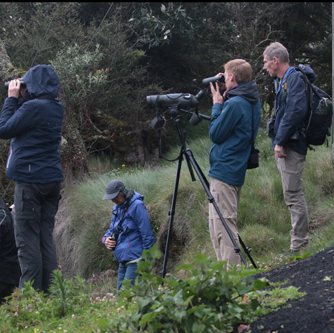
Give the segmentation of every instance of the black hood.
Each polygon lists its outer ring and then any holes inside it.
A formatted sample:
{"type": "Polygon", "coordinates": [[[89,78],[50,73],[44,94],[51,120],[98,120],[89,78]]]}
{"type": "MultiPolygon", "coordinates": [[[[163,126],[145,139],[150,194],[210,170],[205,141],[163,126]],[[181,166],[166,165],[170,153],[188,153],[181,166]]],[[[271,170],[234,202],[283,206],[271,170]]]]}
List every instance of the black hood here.
{"type": "Polygon", "coordinates": [[[238,85],[229,91],[227,93],[227,99],[234,97],[239,96],[245,99],[251,103],[256,104],[260,98],[256,82],[254,80],[248,82],[242,83],[238,85]]]}
{"type": "Polygon", "coordinates": [[[59,92],[59,82],[58,77],[56,73],[51,66],[45,65],[36,65],[27,72],[22,78],[26,84],[28,92],[32,94],[36,97],[47,94],[55,96],[58,96],[59,92]]]}

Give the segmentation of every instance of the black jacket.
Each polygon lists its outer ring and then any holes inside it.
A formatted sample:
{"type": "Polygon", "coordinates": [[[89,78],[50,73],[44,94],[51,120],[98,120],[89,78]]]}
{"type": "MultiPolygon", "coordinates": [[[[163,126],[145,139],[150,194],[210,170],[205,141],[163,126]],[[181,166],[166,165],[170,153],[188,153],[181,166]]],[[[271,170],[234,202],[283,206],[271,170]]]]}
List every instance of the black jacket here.
{"type": "Polygon", "coordinates": [[[17,249],[15,243],[14,230],[13,221],[11,213],[5,204],[2,198],[0,196],[0,282],[17,285],[19,284],[20,275],[21,273],[17,253],[17,249]]]}
{"type": "Polygon", "coordinates": [[[63,176],[60,164],[60,154],[58,149],[61,138],[62,126],[64,109],[62,104],[58,100],[40,99],[45,95],[58,96],[59,88],[58,76],[50,66],[44,65],[37,65],[29,70],[23,77],[27,87],[28,93],[27,95],[28,99],[20,106],[17,98],[13,97],[6,98],[0,117],[0,139],[8,139],[12,138],[6,169],[6,176],[16,181],[31,183],[49,183],[58,182],[63,180],[63,176]]]}
{"type": "Polygon", "coordinates": [[[303,74],[295,70],[294,67],[290,67],[287,72],[289,71],[288,75],[284,76],[282,80],[279,81],[278,89],[275,102],[275,113],[276,117],[272,139],[272,149],[274,149],[275,145],[284,146],[289,146],[295,151],[306,156],[308,144],[306,140],[302,134],[299,133],[308,111],[308,98],[303,74]],[[284,88],[284,78],[286,83],[286,91],[284,88]]]}

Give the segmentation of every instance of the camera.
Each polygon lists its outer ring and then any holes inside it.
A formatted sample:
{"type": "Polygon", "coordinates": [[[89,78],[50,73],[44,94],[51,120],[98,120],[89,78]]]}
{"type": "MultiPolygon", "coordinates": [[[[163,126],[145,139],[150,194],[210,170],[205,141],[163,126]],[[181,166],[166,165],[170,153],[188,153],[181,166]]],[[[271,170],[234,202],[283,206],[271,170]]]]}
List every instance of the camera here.
{"type": "MultiPolygon", "coordinates": [[[[110,236],[110,237],[112,241],[116,241],[117,243],[118,234],[117,234],[113,232],[112,232],[110,236]]],[[[113,252],[114,250],[116,246],[111,249],[113,252]]]]}
{"type": "Polygon", "coordinates": [[[276,119],[276,115],[274,114],[273,113],[267,122],[267,126],[266,130],[269,137],[272,138],[274,137],[274,128],[276,119]]]}
{"type": "MultiPolygon", "coordinates": [[[[21,78],[20,83],[20,88],[26,88],[26,84],[21,78]]],[[[9,82],[5,82],[4,86],[6,87],[4,88],[8,90],[9,84],[11,81],[7,81],[9,82]]]]}
{"type": "Polygon", "coordinates": [[[202,80],[202,84],[205,86],[209,86],[212,81],[212,83],[216,82],[221,83],[225,83],[225,79],[224,75],[219,75],[217,76],[206,78],[202,80]]]}

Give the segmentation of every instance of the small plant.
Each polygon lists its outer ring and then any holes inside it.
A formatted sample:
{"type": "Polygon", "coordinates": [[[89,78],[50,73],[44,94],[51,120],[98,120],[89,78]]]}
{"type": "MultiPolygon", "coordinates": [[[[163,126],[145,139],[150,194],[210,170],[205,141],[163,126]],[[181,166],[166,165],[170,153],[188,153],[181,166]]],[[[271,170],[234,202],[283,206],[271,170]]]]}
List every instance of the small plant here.
{"type": "Polygon", "coordinates": [[[216,332],[220,331],[231,332],[236,324],[248,323],[255,319],[254,310],[264,314],[265,310],[259,311],[263,307],[259,301],[260,290],[271,285],[266,279],[256,280],[250,275],[255,272],[250,270],[245,271],[227,270],[223,267],[225,262],[212,260],[202,254],[198,254],[195,259],[195,264],[182,264],[176,270],[184,270],[188,277],[181,280],[169,273],[165,279],[153,273],[154,260],[159,259],[161,255],[155,244],[149,251],[144,251],[142,258],[146,260],[138,262],[138,271],[141,276],[136,279],[135,287],[130,288],[130,282],[125,280],[117,302],[127,307],[135,301],[138,306],[137,312],[132,316],[121,321],[111,321],[108,329],[112,332],[131,328],[135,331],[156,332],[216,332]]]}
{"type": "Polygon", "coordinates": [[[63,280],[62,274],[58,269],[53,272],[52,284],[50,290],[52,297],[52,303],[54,307],[55,311],[55,315],[62,317],[71,309],[76,302],[86,300],[89,298],[88,294],[91,293],[91,285],[86,283],[85,280],[81,279],[80,276],[75,277],[75,281],[67,280],[63,280]]]}

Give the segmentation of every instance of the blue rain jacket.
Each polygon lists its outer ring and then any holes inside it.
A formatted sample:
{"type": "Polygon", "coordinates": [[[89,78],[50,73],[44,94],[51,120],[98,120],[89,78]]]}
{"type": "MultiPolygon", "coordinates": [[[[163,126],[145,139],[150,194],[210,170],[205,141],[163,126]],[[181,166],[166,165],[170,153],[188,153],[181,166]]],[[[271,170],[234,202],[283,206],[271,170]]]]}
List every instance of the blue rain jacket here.
{"type": "Polygon", "coordinates": [[[121,263],[131,261],[140,258],[144,249],[150,249],[155,242],[155,240],[146,207],[143,201],[145,197],[134,191],[134,195],[130,201],[130,205],[125,213],[124,210],[125,203],[119,205],[115,205],[113,209],[113,216],[111,220],[111,224],[109,229],[102,239],[102,243],[104,244],[107,237],[110,237],[111,233],[114,232],[118,234],[116,249],[113,252],[116,260],[121,263]],[[124,216],[122,227],[123,231],[119,232],[117,228],[124,216]]]}
{"type": "Polygon", "coordinates": [[[226,99],[223,104],[215,103],[212,109],[212,113],[209,128],[209,135],[212,142],[209,156],[210,165],[209,176],[216,179],[233,186],[243,186],[247,167],[247,163],[251,149],[252,125],[252,115],[253,117],[253,139],[257,134],[261,116],[261,109],[258,89],[255,81],[250,81],[239,85],[228,91],[226,99]]]}
{"type": "Polygon", "coordinates": [[[30,183],[49,183],[63,181],[63,176],[60,161],[60,154],[58,150],[61,139],[62,127],[64,110],[63,106],[58,100],[38,99],[44,95],[52,95],[57,97],[59,93],[59,82],[58,77],[54,70],[49,66],[45,65],[37,65],[29,70],[22,78],[25,82],[27,86],[27,90],[26,94],[27,100],[20,105],[18,98],[12,97],[6,98],[0,117],[0,139],[12,139],[6,169],[6,173],[7,177],[18,181],[30,183]]]}
{"type": "MultiPolygon", "coordinates": [[[[296,71],[294,67],[290,67],[281,80],[277,80],[278,85],[275,102],[275,113],[276,117],[274,127],[273,135],[271,135],[272,143],[272,148],[274,151],[275,145],[284,146],[288,146],[300,154],[306,155],[308,145],[305,137],[300,133],[297,140],[291,140],[291,136],[295,133],[300,131],[302,125],[307,115],[308,109],[308,98],[304,78],[302,73],[296,71]],[[284,86],[286,82],[286,92],[284,86]]],[[[310,70],[314,73],[311,67],[310,70]]]]}

